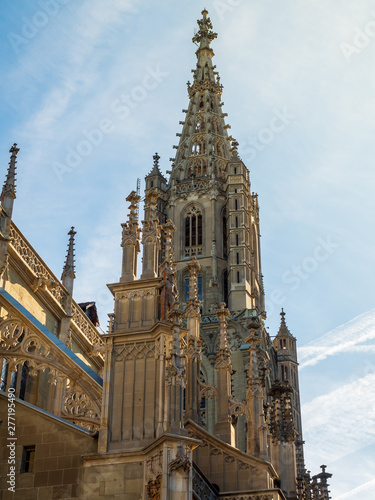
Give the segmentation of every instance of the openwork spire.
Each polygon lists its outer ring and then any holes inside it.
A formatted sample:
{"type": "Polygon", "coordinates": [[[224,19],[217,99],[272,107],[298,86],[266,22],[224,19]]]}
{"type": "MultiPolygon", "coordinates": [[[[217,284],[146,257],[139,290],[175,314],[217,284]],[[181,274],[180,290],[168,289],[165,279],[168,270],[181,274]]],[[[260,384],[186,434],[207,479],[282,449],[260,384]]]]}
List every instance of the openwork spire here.
{"type": "MultiPolygon", "coordinates": [[[[171,158],[173,165],[171,176],[172,184],[184,182],[194,183],[198,179],[211,179],[211,184],[217,181],[224,183],[226,164],[231,157],[230,140],[227,130],[230,126],[225,124],[224,118],[226,114],[222,112],[221,96],[223,88],[217,71],[212,63],[214,52],[210,45],[217,36],[212,30],[212,25],[207,10],[202,10],[202,17],[198,22],[199,28],[192,41],[199,46],[196,52],[197,60],[196,68],[193,72],[193,83],[188,82],[189,105],[187,109],[182,111],[186,113],[186,120],[179,123],[183,125],[182,133],[176,135],[180,137],[179,145],[174,147],[177,151],[175,158],[171,158]]],[[[203,184],[194,184],[195,191],[203,190],[208,187],[203,184]]],[[[177,190],[181,189],[185,192],[190,189],[180,186],[177,190]]],[[[210,188],[216,188],[212,184],[210,188]]]]}
{"type": "Polygon", "coordinates": [[[67,283],[68,278],[72,280],[75,279],[75,266],[74,243],[75,245],[74,239],[76,232],[72,226],[70,231],[68,232],[69,238],[67,253],[61,279],[65,287],[67,283]]]}

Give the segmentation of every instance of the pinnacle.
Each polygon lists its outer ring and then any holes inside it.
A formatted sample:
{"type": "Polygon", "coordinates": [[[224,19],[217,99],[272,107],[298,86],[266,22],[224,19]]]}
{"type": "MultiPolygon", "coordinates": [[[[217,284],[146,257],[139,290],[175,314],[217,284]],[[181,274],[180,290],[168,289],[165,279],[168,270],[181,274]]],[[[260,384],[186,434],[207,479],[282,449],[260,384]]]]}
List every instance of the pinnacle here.
{"type": "Polygon", "coordinates": [[[277,336],[288,336],[293,337],[288,328],[286,324],[285,317],[286,313],[285,313],[283,308],[282,307],[280,315],[281,317],[281,321],[279,329],[277,336]]]}
{"type": "Polygon", "coordinates": [[[231,159],[234,160],[240,160],[240,158],[238,152],[238,148],[239,144],[236,140],[232,140],[231,145],[231,151],[232,155],[231,159]]]}
{"type": "Polygon", "coordinates": [[[156,151],[155,155],[153,155],[153,167],[148,175],[148,176],[155,175],[161,175],[162,177],[162,172],[161,174],[159,163],[160,157],[156,151]]]}
{"type": "Polygon", "coordinates": [[[68,233],[69,239],[67,253],[65,262],[62,275],[62,280],[65,285],[66,278],[75,279],[75,266],[74,243],[74,239],[76,232],[73,225],[68,233]]]}
{"type": "Polygon", "coordinates": [[[16,188],[16,183],[15,185],[16,177],[16,171],[17,155],[19,151],[15,142],[9,151],[11,154],[7,175],[4,184],[1,197],[3,198],[7,193],[11,193],[15,198],[16,188]]]}

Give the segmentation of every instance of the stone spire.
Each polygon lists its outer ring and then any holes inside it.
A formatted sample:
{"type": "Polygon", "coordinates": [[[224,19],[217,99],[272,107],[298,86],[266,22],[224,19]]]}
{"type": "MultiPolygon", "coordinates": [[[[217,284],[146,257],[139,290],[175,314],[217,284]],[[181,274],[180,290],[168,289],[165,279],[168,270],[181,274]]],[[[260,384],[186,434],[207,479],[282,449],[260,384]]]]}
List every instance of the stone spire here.
{"type": "Polygon", "coordinates": [[[15,142],[9,151],[11,154],[8,170],[5,182],[2,190],[1,197],[1,203],[8,217],[11,219],[12,215],[14,199],[16,198],[16,171],[17,155],[19,151],[15,142]]]}
{"type": "Polygon", "coordinates": [[[74,241],[75,233],[73,225],[68,233],[69,239],[67,253],[62,273],[61,280],[68,292],[64,303],[65,315],[60,321],[59,338],[64,344],[69,346],[71,333],[70,331],[72,312],[72,304],[73,288],[75,276],[75,268],[74,241]]]}
{"type": "Polygon", "coordinates": [[[75,245],[74,238],[76,234],[73,226],[72,226],[70,231],[68,232],[69,238],[67,253],[65,263],[63,269],[61,280],[64,285],[68,291],[71,296],[73,292],[73,285],[75,277],[75,266],[74,243],[75,245]]]}
{"type": "Polygon", "coordinates": [[[280,328],[279,326],[278,336],[283,337],[287,337],[289,336],[294,338],[293,336],[290,332],[286,324],[285,318],[286,314],[282,307],[280,315],[281,317],[280,328]]]}
{"type": "Polygon", "coordinates": [[[210,44],[218,35],[212,31],[212,24],[207,11],[202,10],[202,19],[198,20],[199,29],[193,38],[193,42],[199,46],[196,52],[197,58],[197,65],[193,73],[193,83],[188,82],[189,105],[187,110],[183,110],[186,114],[186,120],[179,123],[183,125],[182,133],[176,135],[180,137],[179,146],[174,146],[177,150],[176,157],[172,159],[173,165],[171,177],[172,183],[203,177],[214,179],[223,179],[227,160],[231,157],[229,139],[227,129],[230,128],[224,121],[225,114],[221,111],[221,96],[223,87],[220,83],[220,79],[211,60],[214,54],[210,44]]]}
{"type": "Polygon", "coordinates": [[[16,160],[19,149],[16,144],[14,144],[10,149],[11,156],[7,174],[0,198],[1,203],[0,224],[0,277],[7,276],[8,262],[8,244],[10,240],[10,235],[9,237],[12,216],[14,200],[16,197],[16,187],[15,183],[16,177],[16,160]]]}

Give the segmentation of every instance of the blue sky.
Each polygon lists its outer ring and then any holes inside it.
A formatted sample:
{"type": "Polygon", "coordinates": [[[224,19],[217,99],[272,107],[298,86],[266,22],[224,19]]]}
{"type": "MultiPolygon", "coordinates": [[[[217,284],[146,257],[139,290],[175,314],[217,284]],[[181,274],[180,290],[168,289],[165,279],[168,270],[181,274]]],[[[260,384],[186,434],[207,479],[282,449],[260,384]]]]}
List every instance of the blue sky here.
{"type": "Polygon", "coordinates": [[[334,473],[331,490],[335,500],[370,499],[375,485],[375,383],[374,237],[375,79],[375,8],[371,0],[333,1],[220,0],[177,2],[170,0],[11,1],[3,0],[0,7],[1,120],[0,163],[4,177],[13,141],[19,143],[18,182],[14,221],[56,274],[61,276],[70,225],[76,228],[77,276],[74,293],[77,301],[96,300],[103,329],[113,301],[104,284],[118,280],[121,271],[120,224],[126,220],[126,196],[152,167],[152,154],[160,153],[162,171],[169,169],[187,100],[186,84],[195,65],[195,48],[191,41],[201,9],[207,7],[219,38],[213,42],[216,63],[224,88],[223,99],[231,134],[240,142],[239,153],[250,171],[253,191],[258,191],[261,211],[262,259],[269,315],[267,322],[271,336],[276,334],[281,306],[287,311],[287,324],[300,345],[302,395],[307,467],[315,473],[322,462],[334,473]]]}

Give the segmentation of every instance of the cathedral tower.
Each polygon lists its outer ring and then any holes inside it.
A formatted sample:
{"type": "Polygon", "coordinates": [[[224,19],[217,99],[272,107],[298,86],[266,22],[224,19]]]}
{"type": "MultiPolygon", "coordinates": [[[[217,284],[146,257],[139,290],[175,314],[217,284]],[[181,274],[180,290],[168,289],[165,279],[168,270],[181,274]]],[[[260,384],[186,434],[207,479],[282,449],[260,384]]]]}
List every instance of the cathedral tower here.
{"type": "Polygon", "coordinates": [[[223,89],[218,72],[212,62],[214,53],[210,43],[218,36],[213,31],[208,12],[203,10],[202,19],[198,21],[199,29],[192,41],[198,45],[196,68],[193,72],[193,83],[187,83],[189,99],[188,108],[182,111],[187,115],[182,123],[182,132],[177,134],[179,141],[171,172],[168,187],[164,184],[160,173],[154,169],[146,178],[146,189],[155,184],[160,190],[160,206],[165,206],[165,216],[178,223],[175,244],[175,259],[177,267],[180,300],[187,303],[187,262],[193,255],[199,259],[201,267],[198,283],[203,315],[213,314],[219,303],[225,301],[231,310],[253,309],[263,313],[264,308],[259,246],[259,223],[257,197],[250,192],[249,172],[239,157],[237,151],[238,145],[228,133],[229,125],[224,123],[226,115],[222,110],[221,94],[223,89]]]}

